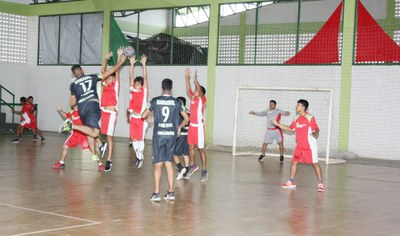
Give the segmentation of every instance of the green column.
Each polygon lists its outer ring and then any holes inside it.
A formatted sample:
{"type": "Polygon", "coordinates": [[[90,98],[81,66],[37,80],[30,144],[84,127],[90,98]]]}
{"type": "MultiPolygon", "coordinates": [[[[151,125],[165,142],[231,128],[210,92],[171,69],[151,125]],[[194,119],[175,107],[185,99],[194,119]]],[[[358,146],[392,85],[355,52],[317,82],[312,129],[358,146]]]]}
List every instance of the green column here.
{"type": "Polygon", "coordinates": [[[215,104],[216,68],[218,48],[218,29],[219,7],[218,3],[212,3],[210,6],[209,38],[208,40],[209,44],[208,50],[207,73],[207,92],[206,119],[206,143],[213,143],[214,118],[215,104]]]}
{"type": "Polygon", "coordinates": [[[246,37],[247,19],[247,14],[246,12],[242,12],[241,14],[240,12],[240,16],[239,35],[239,64],[241,64],[241,65],[245,63],[245,55],[246,37]]]}
{"type": "Polygon", "coordinates": [[[103,14],[103,25],[102,50],[102,59],[107,54],[110,49],[110,21],[111,13],[108,9],[104,9],[103,14]]]}
{"type": "Polygon", "coordinates": [[[344,0],[344,11],[343,34],[342,61],[341,70],[341,82],[340,99],[339,122],[338,149],[342,151],[347,151],[349,144],[349,133],[350,113],[351,93],[352,85],[351,81],[352,75],[353,55],[354,43],[356,12],[356,0],[344,0]]]}
{"type": "Polygon", "coordinates": [[[392,38],[393,38],[395,29],[395,0],[388,0],[387,3],[387,13],[386,24],[384,25],[388,25],[388,28],[385,28],[386,33],[392,38]]]}

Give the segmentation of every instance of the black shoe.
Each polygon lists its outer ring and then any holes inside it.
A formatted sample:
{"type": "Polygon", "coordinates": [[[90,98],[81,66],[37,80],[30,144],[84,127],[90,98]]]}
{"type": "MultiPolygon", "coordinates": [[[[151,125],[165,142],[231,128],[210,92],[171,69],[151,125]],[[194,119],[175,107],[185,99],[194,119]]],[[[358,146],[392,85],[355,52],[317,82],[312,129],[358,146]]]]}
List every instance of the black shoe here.
{"type": "Polygon", "coordinates": [[[43,137],[41,137],[41,143],[45,143],[46,141],[47,140],[43,137]]]}
{"type": "Polygon", "coordinates": [[[112,161],[108,160],[107,159],[105,167],[105,171],[107,172],[111,171],[112,165],[112,161]]]}
{"type": "Polygon", "coordinates": [[[283,162],[284,160],[284,156],[282,155],[280,155],[280,161],[283,162]]]}
{"type": "Polygon", "coordinates": [[[265,155],[260,155],[260,157],[258,159],[259,162],[261,162],[265,159],[265,155]]]}
{"type": "Polygon", "coordinates": [[[129,148],[132,148],[133,145],[132,142],[129,142],[129,148]]]}
{"type": "Polygon", "coordinates": [[[34,142],[38,141],[38,139],[36,135],[33,135],[33,141],[36,141],[34,142]]]}
{"type": "Polygon", "coordinates": [[[21,141],[21,137],[19,136],[18,138],[18,135],[15,139],[11,140],[11,143],[16,144],[20,142],[21,141]]]}

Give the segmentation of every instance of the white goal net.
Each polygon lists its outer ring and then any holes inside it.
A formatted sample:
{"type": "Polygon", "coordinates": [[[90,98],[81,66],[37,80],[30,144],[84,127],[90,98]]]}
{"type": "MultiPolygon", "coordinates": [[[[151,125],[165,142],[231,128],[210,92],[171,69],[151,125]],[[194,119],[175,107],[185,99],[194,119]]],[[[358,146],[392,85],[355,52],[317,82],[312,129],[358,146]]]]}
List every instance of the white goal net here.
{"type": "MultiPolygon", "coordinates": [[[[260,112],[269,109],[269,100],[275,100],[277,103],[276,108],[290,112],[290,116],[282,116],[281,123],[286,125],[290,125],[296,115],[295,107],[299,99],[306,99],[309,103],[308,112],[314,116],[316,120],[320,130],[317,140],[319,157],[325,159],[326,163],[329,164],[330,139],[332,118],[332,89],[304,88],[277,88],[259,87],[255,88],[247,87],[239,87],[237,90],[236,100],[235,121],[235,127],[233,141],[233,148],[232,152],[233,156],[242,155],[260,155],[264,136],[267,129],[267,117],[250,115],[250,111],[260,112]]],[[[285,156],[290,157],[296,144],[294,134],[289,132],[283,131],[285,151],[285,156]]],[[[268,145],[267,155],[274,156],[279,154],[278,144],[268,145]]]]}

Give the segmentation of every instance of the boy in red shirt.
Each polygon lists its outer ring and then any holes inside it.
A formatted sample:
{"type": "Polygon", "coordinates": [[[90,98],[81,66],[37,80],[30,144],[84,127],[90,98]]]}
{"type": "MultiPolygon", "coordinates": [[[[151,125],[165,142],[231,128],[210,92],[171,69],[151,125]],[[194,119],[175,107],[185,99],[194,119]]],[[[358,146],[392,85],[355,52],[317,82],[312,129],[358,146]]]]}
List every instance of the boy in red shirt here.
{"type": "Polygon", "coordinates": [[[324,192],[324,186],[322,182],[322,173],[321,168],[318,162],[318,149],[316,141],[316,136],[318,135],[319,129],[315,119],[312,115],[307,112],[309,104],[307,100],[301,99],[297,102],[296,111],[299,115],[293,121],[290,126],[282,125],[277,122],[279,121],[273,120],[274,125],[284,130],[295,132],[296,140],[296,146],[293,155],[291,166],[290,175],[290,179],[286,183],[281,185],[282,188],[288,189],[292,189],[296,188],[296,184],[295,177],[297,171],[297,167],[298,163],[312,164],[316,174],[318,181],[318,192],[324,192]]]}

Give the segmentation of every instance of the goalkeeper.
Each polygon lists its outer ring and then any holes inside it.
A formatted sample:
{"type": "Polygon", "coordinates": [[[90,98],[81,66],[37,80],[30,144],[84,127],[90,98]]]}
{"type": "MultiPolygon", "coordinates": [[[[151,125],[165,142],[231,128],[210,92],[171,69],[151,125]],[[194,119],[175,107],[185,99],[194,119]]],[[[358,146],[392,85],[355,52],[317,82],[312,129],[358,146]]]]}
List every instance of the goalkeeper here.
{"type": "Polygon", "coordinates": [[[265,110],[266,111],[258,112],[250,111],[249,114],[251,115],[262,116],[266,116],[267,118],[267,130],[264,137],[264,141],[262,147],[262,153],[258,159],[261,163],[265,158],[265,156],[268,144],[273,144],[274,140],[276,141],[279,146],[280,157],[280,161],[283,162],[284,158],[283,154],[284,150],[283,141],[283,137],[282,130],[278,127],[274,125],[272,121],[275,120],[280,121],[282,115],[287,116],[291,115],[289,111],[284,111],[276,108],[276,101],[274,100],[270,100],[269,103],[269,109],[265,110]]]}

